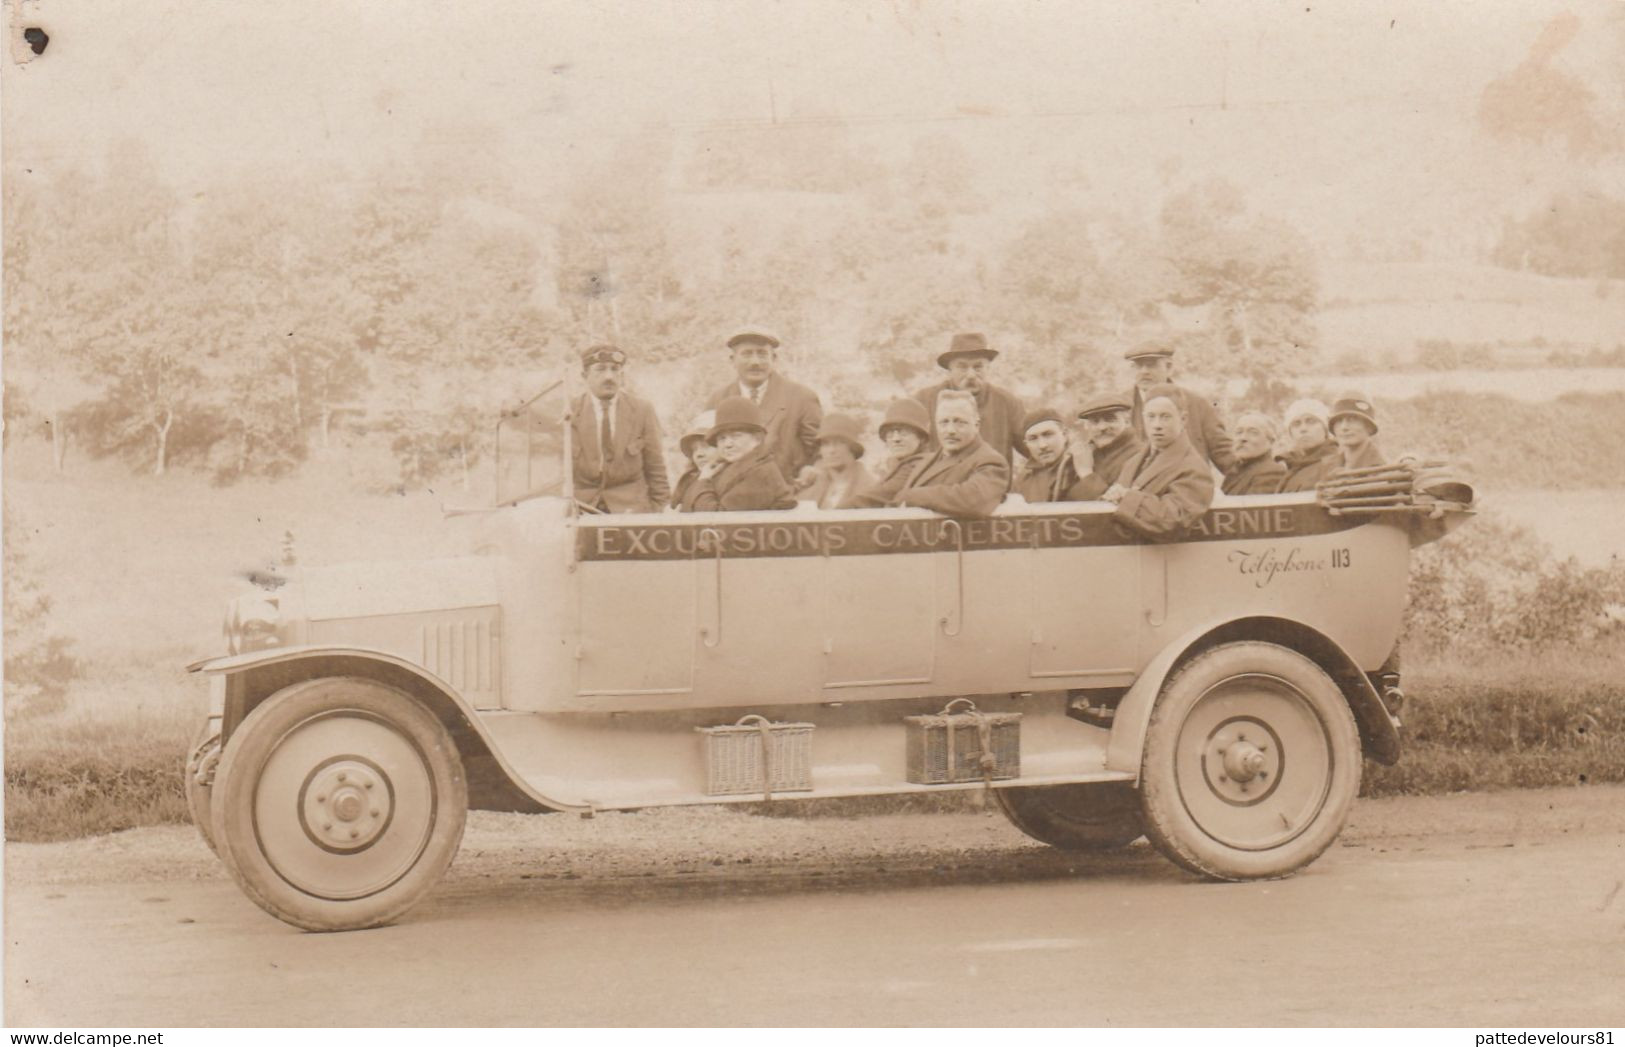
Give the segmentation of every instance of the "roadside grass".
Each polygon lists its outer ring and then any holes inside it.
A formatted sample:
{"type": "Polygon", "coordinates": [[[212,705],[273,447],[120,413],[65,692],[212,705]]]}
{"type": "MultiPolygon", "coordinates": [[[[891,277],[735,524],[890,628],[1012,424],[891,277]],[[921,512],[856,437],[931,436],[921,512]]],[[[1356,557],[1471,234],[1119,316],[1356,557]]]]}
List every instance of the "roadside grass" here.
{"type": "MultiPolygon", "coordinates": [[[[1550,650],[1537,653],[1454,652],[1412,657],[1406,676],[1404,748],[1399,764],[1390,768],[1366,762],[1363,796],[1413,795],[1625,781],[1625,685],[1616,668],[1625,662],[1625,644],[1611,644],[1603,648],[1550,650]]],[[[75,684],[65,711],[52,715],[7,717],[5,741],[5,836],[10,841],[51,841],[189,820],[181,784],[186,747],[204,714],[203,688],[177,668],[184,659],[178,651],[140,660],[102,666],[75,684]]],[[[787,817],[838,817],[975,810],[987,802],[978,790],[885,797],[844,798],[749,805],[758,812],[787,817]]]]}
{"type": "Polygon", "coordinates": [[[1619,670],[1625,663],[1625,644],[1617,641],[1596,647],[1501,653],[1466,650],[1415,658],[1417,667],[1405,673],[1404,748],[1400,763],[1390,768],[1367,762],[1363,794],[1375,796],[1423,794],[1625,781],[1625,681],[1619,670]]]}

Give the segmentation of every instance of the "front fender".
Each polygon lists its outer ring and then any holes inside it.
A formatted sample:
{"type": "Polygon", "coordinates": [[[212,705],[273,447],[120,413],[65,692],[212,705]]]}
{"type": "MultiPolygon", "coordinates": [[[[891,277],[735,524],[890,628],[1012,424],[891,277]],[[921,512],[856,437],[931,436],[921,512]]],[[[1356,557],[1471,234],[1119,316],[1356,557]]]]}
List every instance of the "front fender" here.
{"type": "Polygon", "coordinates": [[[1390,715],[1369,679],[1342,647],[1318,631],[1296,622],[1268,617],[1237,619],[1204,625],[1188,631],[1164,647],[1149,662],[1117,706],[1107,750],[1106,768],[1139,775],[1145,737],[1154,703],[1168,677],[1180,665],[1211,646],[1241,640],[1254,640],[1278,644],[1305,655],[1318,664],[1341,689],[1358,724],[1364,755],[1388,766],[1397,762],[1401,748],[1397,721],[1390,715]]]}
{"type": "Polygon", "coordinates": [[[187,665],[187,670],[224,680],[223,694],[210,699],[220,703],[222,742],[226,741],[257,704],[283,688],[311,679],[336,676],[358,676],[372,679],[406,693],[436,713],[455,739],[469,778],[471,806],[482,809],[531,811],[540,810],[581,811],[582,806],[552,799],[535,791],[511,766],[471,703],[446,681],[431,672],[396,655],[374,649],[337,645],[295,645],[197,661],[187,665]]]}

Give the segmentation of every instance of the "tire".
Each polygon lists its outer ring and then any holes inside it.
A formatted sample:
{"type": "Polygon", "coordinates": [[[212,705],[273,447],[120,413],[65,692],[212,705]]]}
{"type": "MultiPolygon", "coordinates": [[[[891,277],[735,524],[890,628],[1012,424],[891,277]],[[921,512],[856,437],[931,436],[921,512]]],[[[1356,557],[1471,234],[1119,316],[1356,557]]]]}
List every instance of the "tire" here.
{"type": "Polygon", "coordinates": [[[193,822],[210,851],[219,854],[213,834],[211,800],[212,786],[199,784],[197,778],[198,770],[219,760],[221,747],[218,724],[213,720],[204,722],[193,739],[183,771],[183,787],[193,822]]]}
{"type": "Polygon", "coordinates": [[[363,678],[337,676],[290,686],[261,702],[232,735],[221,758],[213,790],[213,828],[221,857],[244,892],[270,914],[292,925],[312,931],[351,930],[380,926],[402,915],[438,883],[458,849],[467,813],[467,784],[455,744],[436,716],[404,693],[363,678]]]}
{"type": "Polygon", "coordinates": [[[1062,850],[1075,851],[1099,851],[1123,848],[1143,836],[1142,818],[1138,798],[1132,785],[1112,782],[1040,787],[996,789],[994,794],[1003,812],[1015,827],[1032,838],[1062,850]]]}
{"type": "Polygon", "coordinates": [[[1341,832],[1359,788],[1362,767],[1360,741],[1352,714],[1340,689],[1316,663],[1291,649],[1263,642],[1239,642],[1217,646],[1197,656],[1166,682],[1153,708],[1143,750],[1140,795],[1146,835],[1166,857],[1189,871],[1221,881],[1286,877],[1315,860],[1341,832]]]}

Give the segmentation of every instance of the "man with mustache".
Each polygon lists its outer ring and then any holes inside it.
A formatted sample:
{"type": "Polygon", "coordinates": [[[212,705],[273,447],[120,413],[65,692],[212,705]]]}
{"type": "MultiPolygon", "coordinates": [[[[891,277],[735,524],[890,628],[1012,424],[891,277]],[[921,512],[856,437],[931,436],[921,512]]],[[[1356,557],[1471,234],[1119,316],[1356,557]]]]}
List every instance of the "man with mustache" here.
{"type": "Polygon", "coordinates": [[[606,513],[655,512],[668,501],[670,491],[659,423],[653,406],[623,389],[626,353],[614,345],[591,345],[582,355],[583,375],[588,391],[576,400],[572,408],[572,468],[575,497],[582,503],[606,513]]]}
{"type": "Polygon", "coordinates": [[[1234,447],[1237,459],[1236,469],[1223,480],[1222,489],[1226,495],[1243,495],[1276,493],[1287,468],[1272,452],[1279,435],[1274,421],[1261,412],[1249,412],[1239,419],[1235,428],[1234,447]]]}
{"type": "Polygon", "coordinates": [[[725,399],[738,396],[749,400],[758,410],[764,430],[763,443],[787,480],[795,481],[803,467],[817,459],[817,435],[823,414],[820,400],[816,392],[787,378],[776,370],[777,351],[781,343],[776,335],[760,326],[748,326],[737,331],[726,342],[737,379],[715,391],[706,404],[706,409],[717,410],[725,399]]]}
{"type": "Polygon", "coordinates": [[[936,399],[935,423],[939,449],[915,470],[893,501],[894,505],[924,507],[950,516],[989,516],[998,505],[1009,487],[1010,475],[1007,461],[979,435],[980,426],[974,397],[968,392],[945,390],[936,399]]]}
{"type": "Polygon", "coordinates": [[[980,422],[981,439],[996,450],[1008,464],[1012,459],[1012,451],[1019,451],[1025,456],[1021,427],[1024,411],[1021,401],[1013,393],[990,383],[991,363],[1000,354],[989,346],[984,335],[977,333],[962,333],[952,336],[949,349],[937,357],[937,366],[948,373],[945,380],[916,392],[914,397],[924,405],[931,418],[935,420],[937,399],[945,391],[959,391],[969,394],[975,403],[980,422]]]}
{"type": "Polygon", "coordinates": [[[1132,532],[1159,540],[1174,540],[1211,505],[1215,489],[1211,467],[1195,450],[1186,434],[1186,421],[1175,398],[1180,390],[1162,384],[1147,389],[1142,411],[1149,446],[1125,466],[1117,481],[1101,497],[1117,506],[1113,518],[1132,532]]]}
{"type": "Polygon", "coordinates": [[[1092,457],[1091,471],[1083,479],[1078,493],[1081,500],[1097,500],[1115,482],[1129,460],[1145,449],[1145,442],[1133,425],[1131,398],[1116,394],[1105,394],[1093,397],[1080,408],[1077,417],[1087,431],[1092,457]]]}

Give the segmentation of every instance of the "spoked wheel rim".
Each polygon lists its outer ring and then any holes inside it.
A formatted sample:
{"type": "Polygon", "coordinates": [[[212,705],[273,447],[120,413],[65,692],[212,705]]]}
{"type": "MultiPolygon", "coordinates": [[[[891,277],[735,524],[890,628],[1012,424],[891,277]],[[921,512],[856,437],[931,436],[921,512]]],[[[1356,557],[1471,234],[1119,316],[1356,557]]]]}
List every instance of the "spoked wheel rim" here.
{"type": "Polygon", "coordinates": [[[335,710],[305,719],[281,736],[270,750],[252,793],[253,829],[260,850],[273,872],[294,889],[317,898],[339,901],[361,899],[388,889],[413,869],[432,839],[436,818],[436,787],[430,763],[416,743],[389,722],[362,710],[335,710]]]}
{"type": "Polygon", "coordinates": [[[1222,845],[1244,851],[1266,851],[1290,842],[1311,827],[1329,799],[1335,767],[1335,749],[1331,731],[1308,696],[1288,681],[1269,674],[1245,674],[1228,678],[1207,689],[1192,705],[1181,726],[1175,766],[1177,788],[1184,809],[1201,832],[1222,845]]]}

